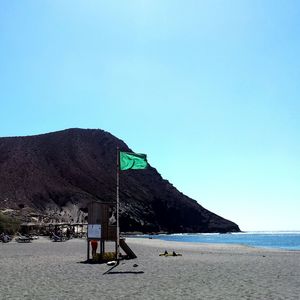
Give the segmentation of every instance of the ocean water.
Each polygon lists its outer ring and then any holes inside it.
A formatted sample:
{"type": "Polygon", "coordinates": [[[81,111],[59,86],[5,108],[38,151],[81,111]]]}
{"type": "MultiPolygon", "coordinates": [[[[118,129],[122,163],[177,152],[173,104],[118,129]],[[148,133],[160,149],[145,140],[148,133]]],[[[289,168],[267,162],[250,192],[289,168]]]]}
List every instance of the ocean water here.
{"type": "Polygon", "coordinates": [[[187,242],[212,243],[231,244],[240,244],[249,246],[253,247],[266,248],[271,248],[291,250],[300,250],[300,231],[291,231],[285,232],[278,231],[274,232],[245,232],[241,233],[221,234],[177,234],[145,235],[142,236],[154,239],[159,239],[168,241],[187,242]]]}

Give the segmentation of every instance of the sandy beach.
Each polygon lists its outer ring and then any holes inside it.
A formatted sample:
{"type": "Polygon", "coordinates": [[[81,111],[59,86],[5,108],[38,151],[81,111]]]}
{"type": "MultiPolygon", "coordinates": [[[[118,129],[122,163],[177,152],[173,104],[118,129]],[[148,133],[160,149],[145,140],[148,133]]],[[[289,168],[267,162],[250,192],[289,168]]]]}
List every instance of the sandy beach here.
{"type": "Polygon", "coordinates": [[[103,275],[110,267],[105,264],[87,264],[79,263],[86,259],[86,241],[74,239],[63,243],[54,243],[42,238],[29,244],[20,244],[13,242],[6,244],[0,243],[0,299],[300,299],[300,251],[286,251],[258,249],[242,246],[169,242],[151,239],[127,238],[127,243],[137,255],[137,259],[124,261],[109,273],[103,275]],[[165,250],[182,253],[181,257],[160,257],[159,254],[165,250]]]}

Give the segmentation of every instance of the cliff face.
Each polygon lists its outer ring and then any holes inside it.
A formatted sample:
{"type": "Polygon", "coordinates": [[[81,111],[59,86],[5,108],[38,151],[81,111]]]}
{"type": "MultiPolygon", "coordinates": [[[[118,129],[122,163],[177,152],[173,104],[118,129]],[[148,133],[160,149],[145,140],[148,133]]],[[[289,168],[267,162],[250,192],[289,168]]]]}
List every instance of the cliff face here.
{"type": "MultiPolygon", "coordinates": [[[[121,150],[132,152],[125,143],[107,132],[100,130],[70,129],[36,136],[0,138],[0,209],[12,209],[23,216],[29,213],[50,218],[75,222],[81,221],[86,217],[87,203],[93,200],[112,202],[116,200],[116,175],[117,145],[121,150]]],[[[224,219],[203,208],[197,202],[182,194],[166,180],[162,178],[155,168],[150,167],[145,170],[133,170],[120,172],[120,208],[121,214],[120,221],[121,231],[131,231],[154,232],[160,231],[175,232],[216,232],[239,231],[238,226],[232,222],[224,219]]]]}

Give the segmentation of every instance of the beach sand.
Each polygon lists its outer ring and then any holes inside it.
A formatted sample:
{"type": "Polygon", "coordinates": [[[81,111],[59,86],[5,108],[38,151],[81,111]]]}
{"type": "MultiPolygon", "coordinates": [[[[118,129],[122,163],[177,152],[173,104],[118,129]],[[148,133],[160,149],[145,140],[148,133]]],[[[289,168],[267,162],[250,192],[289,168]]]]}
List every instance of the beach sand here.
{"type": "Polygon", "coordinates": [[[300,251],[286,251],[258,249],[236,245],[227,245],[169,242],[152,239],[126,238],[126,241],[139,258],[123,262],[109,273],[103,275],[110,267],[105,264],[84,264],[79,262],[86,260],[86,241],[77,239],[61,243],[54,243],[45,238],[41,238],[29,244],[19,244],[13,241],[7,244],[0,243],[0,299],[174,299],[300,299],[300,251]],[[170,252],[174,250],[183,255],[176,257],[162,257],[158,255],[166,250],[170,252]]]}

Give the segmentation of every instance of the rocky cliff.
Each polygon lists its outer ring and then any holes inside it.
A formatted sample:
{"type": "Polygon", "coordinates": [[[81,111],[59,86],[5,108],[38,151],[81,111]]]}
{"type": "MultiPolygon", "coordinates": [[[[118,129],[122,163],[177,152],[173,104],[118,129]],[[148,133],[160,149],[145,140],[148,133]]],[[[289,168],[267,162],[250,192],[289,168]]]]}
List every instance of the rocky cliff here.
{"type": "MultiPolygon", "coordinates": [[[[13,212],[25,218],[29,215],[39,218],[54,219],[62,221],[80,222],[86,218],[87,208],[87,203],[93,200],[112,202],[116,200],[116,173],[117,147],[124,151],[132,151],[123,141],[102,130],[78,129],[70,129],[62,131],[33,136],[0,138],[0,210],[13,212]]],[[[122,171],[120,175],[120,223],[122,231],[161,232],[224,232],[239,231],[239,227],[234,223],[223,218],[205,209],[195,201],[184,195],[160,175],[155,168],[151,167],[145,170],[138,170],[122,171]]]]}

